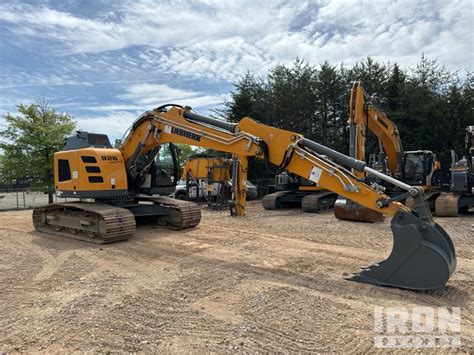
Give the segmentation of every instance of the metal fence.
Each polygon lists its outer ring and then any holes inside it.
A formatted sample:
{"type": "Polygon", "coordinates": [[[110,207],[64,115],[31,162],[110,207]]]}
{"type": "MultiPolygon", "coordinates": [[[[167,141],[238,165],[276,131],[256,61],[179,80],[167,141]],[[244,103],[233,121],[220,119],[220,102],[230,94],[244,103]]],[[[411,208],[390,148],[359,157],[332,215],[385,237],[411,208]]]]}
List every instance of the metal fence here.
{"type": "MultiPolygon", "coordinates": [[[[29,209],[48,204],[48,195],[46,189],[30,188],[10,188],[8,189],[0,189],[0,211],[19,210],[29,209]]],[[[258,198],[262,198],[267,192],[267,186],[274,183],[274,179],[258,179],[249,181],[257,187],[258,198]]],[[[70,198],[60,198],[59,202],[78,201],[78,199],[70,198]]],[[[56,202],[58,201],[56,194],[53,194],[53,201],[56,202]]]]}
{"type": "MultiPolygon", "coordinates": [[[[45,189],[29,188],[13,188],[9,189],[0,189],[0,211],[30,209],[35,207],[44,205],[48,204],[48,195],[45,189]]],[[[61,198],[60,201],[74,201],[78,199],[67,199],[61,198]]],[[[56,202],[58,197],[53,193],[53,201],[56,202]]]]}

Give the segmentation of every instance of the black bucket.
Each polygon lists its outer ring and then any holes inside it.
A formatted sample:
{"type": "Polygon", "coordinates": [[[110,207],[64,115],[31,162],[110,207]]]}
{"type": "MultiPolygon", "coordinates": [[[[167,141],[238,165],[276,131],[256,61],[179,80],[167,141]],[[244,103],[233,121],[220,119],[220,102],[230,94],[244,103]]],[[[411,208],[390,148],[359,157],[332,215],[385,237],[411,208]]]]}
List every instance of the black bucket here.
{"type": "Polygon", "coordinates": [[[426,290],[437,289],[445,286],[456,267],[456,259],[454,247],[452,241],[446,232],[436,223],[428,223],[411,213],[400,211],[393,218],[391,224],[394,239],[392,252],[386,260],[362,269],[359,273],[351,275],[347,279],[371,284],[415,290],[426,290]]]}

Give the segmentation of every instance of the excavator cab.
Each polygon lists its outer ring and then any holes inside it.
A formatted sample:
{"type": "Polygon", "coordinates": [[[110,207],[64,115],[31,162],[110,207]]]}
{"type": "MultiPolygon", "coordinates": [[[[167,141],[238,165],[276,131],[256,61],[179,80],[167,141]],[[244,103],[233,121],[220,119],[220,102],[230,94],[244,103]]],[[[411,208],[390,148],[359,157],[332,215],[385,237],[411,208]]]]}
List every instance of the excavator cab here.
{"type": "Polygon", "coordinates": [[[145,154],[137,160],[136,166],[144,172],[140,176],[140,181],[141,181],[138,192],[149,195],[160,195],[167,196],[175,191],[176,185],[179,179],[178,174],[177,149],[172,143],[162,145],[154,157],[150,156],[156,152],[152,151],[145,154]],[[151,160],[151,163],[147,163],[151,160]]]}
{"type": "Polygon", "coordinates": [[[415,151],[410,151],[404,152],[402,161],[401,174],[401,180],[410,185],[415,186],[431,186],[431,182],[432,176],[435,170],[436,160],[436,155],[432,151],[424,150],[419,150],[415,151]]]}

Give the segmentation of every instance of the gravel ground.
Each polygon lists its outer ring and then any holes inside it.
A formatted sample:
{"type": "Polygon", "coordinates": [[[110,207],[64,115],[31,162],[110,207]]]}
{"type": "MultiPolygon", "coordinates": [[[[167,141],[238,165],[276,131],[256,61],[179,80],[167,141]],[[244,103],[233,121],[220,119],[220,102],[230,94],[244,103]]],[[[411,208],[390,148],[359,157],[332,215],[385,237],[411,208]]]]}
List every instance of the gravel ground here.
{"type": "Polygon", "coordinates": [[[414,292],[350,282],[343,279],[343,274],[357,271],[359,267],[381,260],[390,252],[392,238],[388,221],[375,224],[359,224],[336,220],[330,212],[316,215],[302,213],[294,210],[280,211],[264,211],[256,201],[251,203],[246,217],[239,219],[229,217],[227,211],[213,212],[204,210],[201,224],[196,228],[184,231],[175,231],[149,226],[140,227],[132,240],[103,246],[38,233],[33,230],[30,211],[0,212],[0,352],[112,351],[257,352],[295,351],[300,352],[353,352],[382,351],[374,347],[374,306],[431,307],[461,307],[461,346],[451,351],[472,352],[474,346],[473,305],[471,297],[473,291],[474,217],[436,219],[452,237],[458,253],[458,268],[445,289],[429,292],[414,292]]]}

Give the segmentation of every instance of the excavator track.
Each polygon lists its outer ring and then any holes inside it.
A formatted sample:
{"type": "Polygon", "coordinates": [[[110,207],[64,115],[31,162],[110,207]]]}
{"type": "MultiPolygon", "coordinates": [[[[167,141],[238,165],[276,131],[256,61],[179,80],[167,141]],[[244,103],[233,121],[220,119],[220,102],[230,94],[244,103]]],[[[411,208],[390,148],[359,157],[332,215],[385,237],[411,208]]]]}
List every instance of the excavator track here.
{"type": "Polygon", "coordinates": [[[435,207],[435,212],[436,216],[441,217],[458,217],[458,204],[459,196],[451,194],[446,194],[442,193],[436,200],[435,207]]]}
{"type": "Polygon", "coordinates": [[[160,197],[140,197],[139,201],[149,201],[167,207],[169,210],[168,216],[160,217],[160,222],[162,222],[168,226],[178,230],[195,227],[200,223],[201,217],[201,210],[200,206],[192,202],[166,197],[158,196],[160,197]]]}
{"type": "Polygon", "coordinates": [[[302,199],[302,211],[307,212],[317,213],[326,210],[334,209],[334,205],[337,198],[337,194],[327,191],[328,192],[315,193],[307,195],[302,199]]]}
{"type": "Polygon", "coordinates": [[[279,191],[269,194],[265,195],[262,199],[262,203],[264,208],[267,210],[274,210],[283,208],[282,203],[281,205],[280,199],[291,192],[289,191],[279,191]]]}
{"type": "Polygon", "coordinates": [[[136,228],[135,218],[131,212],[126,209],[105,204],[93,203],[73,202],[75,203],[57,203],[35,208],[33,211],[33,223],[36,230],[45,233],[97,243],[110,243],[128,239],[133,236],[136,228]]]}

